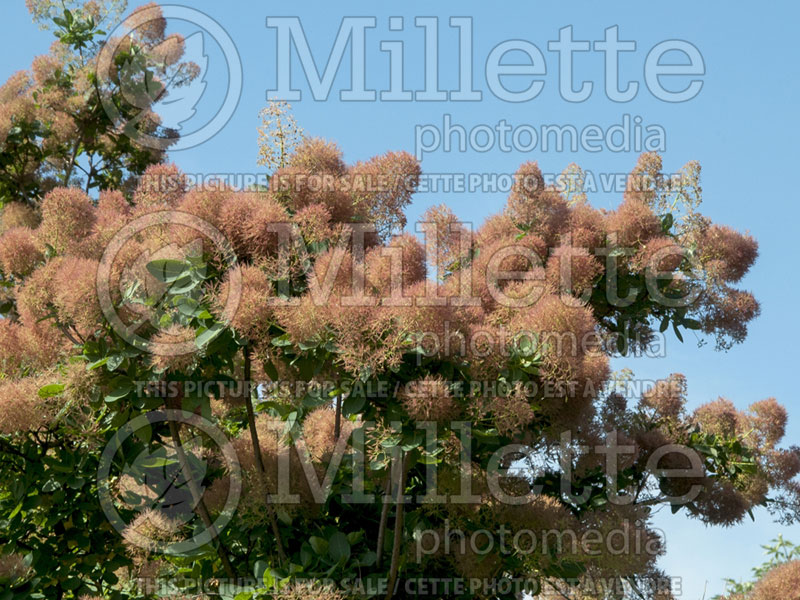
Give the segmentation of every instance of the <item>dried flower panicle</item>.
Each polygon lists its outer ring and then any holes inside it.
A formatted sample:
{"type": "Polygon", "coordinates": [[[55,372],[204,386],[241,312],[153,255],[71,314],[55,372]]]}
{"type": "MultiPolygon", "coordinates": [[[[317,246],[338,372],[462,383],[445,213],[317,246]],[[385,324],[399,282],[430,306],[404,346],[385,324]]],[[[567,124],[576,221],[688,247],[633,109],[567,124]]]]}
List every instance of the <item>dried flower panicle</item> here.
{"type": "Polygon", "coordinates": [[[539,236],[551,246],[555,241],[555,237],[568,218],[569,211],[567,203],[560,193],[546,186],[541,170],[536,162],[527,162],[520,167],[515,174],[512,189],[508,199],[506,211],[516,224],[525,226],[529,232],[539,236]]]}
{"type": "Polygon", "coordinates": [[[31,273],[34,269],[44,258],[34,232],[29,227],[15,227],[5,231],[0,237],[0,270],[5,273],[17,277],[23,277],[31,273]]]}
{"type": "Polygon", "coordinates": [[[460,412],[460,408],[445,380],[438,376],[429,375],[419,380],[411,382],[404,387],[399,395],[399,399],[411,418],[418,422],[435,422],[449,425],[451,421],[456,420],[460,412]]]}
{"type": "Polygon", "coordinates": [[[186,177],[175,164],[156,164],[147,168],[139,180],[138,186],[133,197],[137,211],[157,209],[167,209],[175,207],[187,189],[186,177]]]}
{"type": "Polygon", "coordinates": [[[41,375],[0,381],[0,434],[15,435],[49,428],[58,412],[59,404],[58,399],[44,399],[39,396],[39,391],[43,386],[53,383],[49,376],[41,375]]]}
{"type": "Polygon", "coordinates": [[[159,331],[151,337],[150,342],[153,348],[150,354],[150,362],[157,371],[164,372],[185,372],[190,370],[195,363],[197,349],[194,344],[195,336],[195,331],[187,326],[174,323],[167,328],[159,331]]]}
{"type": "Polygon", "coordinates": [[[95,218],[92,202],[88,195],[76,188],[56,188],[43,198],[41,205],[42,222],[37,231],[40,242],[54,249],[57,254],[64,254],[79,251],[84,240],[91,232],[95,218]]]}
{"type": "Polygon", "coordinates": [[[26,563],[23,556],[13,553],[2,553],[0,556],[0,581],[13,582],[26,578],[30,572],[30,568],[26,563]]]}
{"type": "Polygon", "coordinates": [[[698,249],[701,262],[712,275],[730,283],[738,282],[747,272],[755,261],[758,255],[758,244],[752,236],[739,233],[727,226],[713,225],[704,231],[698,249]]]}
{"type": "Polygon", "coordinates": [[[686,402],[687,385],[685,376],[676,373],[671,375],[666,379],[657,381],[654,387],[643,394],[639,404],[644,408],[650,409],[660,418],[676,420],[680,418],[683,413],[686,402]]]}
{"type": "Polygon", "coordinates": [[[142,512],[124,529],[122,536],[130,552],[135,555],[148,555],[154,552],[161,551],[164,545],[177,541],[180,537],[181,522],[170,517],[162,511],[154,509],[147,509],[142,512]]]}
{"type": "Polygon", "coordinates": [[[303,421],[302,429],[304,442],[311,458],[315,462],[320,463],[327,462],[332,456],[340,440],[348,440],[353,430],[353,423],[349,420],[340,416],[340,425],[339,437],[336,436],[336,411],[329,407],[320,407],[310,412],[303,421]]]}
{"type": "Polygon", "coordinates": [[[262,124],[258,129],[259,141],[258,139],[259,151],[258,164],[264,166],[273,171],[288,165],[292,152],[303,142],[303,132],[291,113],[291,107],[286,101],[272,101],[260,113],[262,124]]]}
{"type": "Polygon", "coordinates": [[[26,203],[18,202],[11,202],[5,204],[2,208],[2,212],[0,212],[0,234],[17,227],[27,227],[31,229],[37,228],[41,220],[39,213],[32,207],[26,203]]]}
{"type": "Polygon", "coordinates": [[[751,593],[749,600],[800,600],[800,561],[794,560],[778,566],[771,570],[756,584],[751,593]]]}

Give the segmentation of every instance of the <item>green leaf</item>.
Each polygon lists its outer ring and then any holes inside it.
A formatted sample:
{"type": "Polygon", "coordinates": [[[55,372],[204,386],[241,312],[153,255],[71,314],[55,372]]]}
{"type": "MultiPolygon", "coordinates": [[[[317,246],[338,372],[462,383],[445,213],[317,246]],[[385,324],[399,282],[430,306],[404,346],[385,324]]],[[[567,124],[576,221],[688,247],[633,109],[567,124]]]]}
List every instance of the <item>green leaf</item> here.
{"type": "Polygon", "coordinates": [[[110,355],[107,359],[106,366],[108,371],[111,372],[115,371],[122,363],[125,357],[120,354],[110,355]]]}
{"type": "Polygon", "coordinates": [[[265,588],[270,589],[274,588],[277,582],[273,574],[271,569],[265,569],[263,576],[263,583],[265,588]]]}
{"type": "Polygon", "coordinates": [[[288,334],[283,334],[280,336],[276,337],[271,340],[271,344],[277,347],[281,347],[290,346],[292,343],[290,338],[288,334]]]}
{"type": "Polygon", "coordinates": [[[347,539],[351,546],[355,545],[363,539],[364,534],[364,530],[360,530],[347,534],[347,539]]]}
{"type": "Polygon", "coordinates": [[[177,306],[179,312],[187,316],[191,317],[198,316],[204,309],[200,308],[200,303],[193,299],[188,297],[179,299],[177,306]]]}
{"type": "Polygon", "coordinates": [[[398,446],[402,442],[402,438],[398,435],[394,435],[382,441],[380,445],[384,448],[389,449],[398,446]]]}
{"type": "Polygon", "coordinates": [[[301,547],[300,554],[301,563],[303,567],[308,567],[311,563],[313,561],[314,557],[307,544],[305,544],[301,547]]]}
{"type": "Polygon", "coordinates": [[[108,362],[109,358],[110,357],[105,357],[103,358],[98,360],[87,365],[87,370],[93,370],[100,367],[104,365],[108,362]]]}
{"type": "Polygon", "coordinates": [[[336,532],[330,536],[328,541],[329,547],[328,551],[331,558],[337,562],[349,560],[351,553],[351,548],[346,535],[341,532],[336,532]]]}
{"type": "Polygon", "coordinates": [[[346,416],[357,414],[361,411],[366,403],[366,398],[364,394],[352,394],[344,400],[342,407],[343,414],[346,416]]]}
{"type": "Polygon", "coordinates": [[[624,333],[618,333],[617,338],[618,350],[623,356],[627,354],[628,348],[628,336],[624,333]]]}
{"type": "Polygon", "coordinates": [[[273,381],[278,381],[280,377],[276,367],[270,360],[265,360],[263,365],[264,370],[272,382],[273,381]]]}
{"type": "Polygon", "coordinates": [[[673,322],[673,330],[675,334],[679,341],[683,343],[683,337],[681,333],[678,328],[677,324],[673,322]]]}
{"type": "Polygon", "coordinates": [[[190,267],[185,262],[172,259],[159,259],[150,262],[146,266],[147,271],[159,281],[163,283],[170,283],[176,281],[186,273],[190,267]]]}
{"type": "Polygon", "coordinates": [[[253,569],[254,576],[256,580],[262,580],[265,573],[269,566],[267,562],[263,560],[259,560],[255,562],[253,569]]]}
{"type": "Polygon", "coordinates": [[[42,486],[42,492],[49,493],[61,488],[61,484],[55,480],[51,479],[42,486]]]}
{"type": "Polygon", "coordinates": [[[684,318],[681,323],[681,324],[688,329],[697,330],[701,329],[702,325],[698,320],[690,318],[684,318]]]}
{"type": "Polygon", "coordinates": [[[164,457],[155,456],[151,456],[140,460],[136,465],[143,468],[163,468],[172,465],[177,464],[178,461],[175,459],[164,457]]]}
{"type": "Polygon", "coordinates": [[[41,399],[46,399],[60,395],[64,390],[66,385],[60,384],[50,384],[42,387],[38,390],[38,394],[41,399]]]}
{"type": "Polygon", "coordinates": [[[21,500],[17,505],[13,511],[9,514],[5,520],[9,521],[15,517],[21,510],[23,506],[25,500],[21,500]]]}
{"type": "Polygon", "coordinates": [[[314,551],[319,555],[325,555],[328,551],[328,541],[322,538],[315,536],[311,536],[309,539],[309,543],[314,551]]]}
{"type": "Polygon", "coordinates": [[[672,214],[668,213],[662,217],[662,229],[663,233],[668,233],[671,228],[674,222],[674,218],[672,214]]]}
{"type": "Polygon", "coordinates": [[[134,388],[133,382],[127,376],[117,376],[111,382],[110,387],[110,391],[106,394],[105,401],[111,403],[127,396],[134,388]]]}
{"type": "Polygon", "coordinates": [[[298,418],[298,411],[293,411],[288,414],[286,419],[284,429],[284,433],[287,434],[294,428],[297,422],[298,418]]]}
{"type": "Polygon", "coordinates": [[[149,424],[138,428],[134,433],[138,439],[145,443],[149,443],[152,438],[152,428],[149,424]]]}
{"type": "Polygon", "coordinates": [[[223,332],[225,329],[224,324],[216,323],[201,333],[196,338],[195,343],[198,348],[201,348],[207,345],[223,332]]]}
{"type": "Polygon", "coordinates": [[[301,402],[302,406],[306,408],[311,409],[315,408],[323,404],[327,403],[328,399],[317,394],[307,393],[303,398],[301,402]]]}
{"type": "Polygon", "coordinates": [[[172,295],[178,295],[188,293],[197,287],[202,282],[189,276],[183,276],[176,280],[169,289],[168,293],[172,295]]]}

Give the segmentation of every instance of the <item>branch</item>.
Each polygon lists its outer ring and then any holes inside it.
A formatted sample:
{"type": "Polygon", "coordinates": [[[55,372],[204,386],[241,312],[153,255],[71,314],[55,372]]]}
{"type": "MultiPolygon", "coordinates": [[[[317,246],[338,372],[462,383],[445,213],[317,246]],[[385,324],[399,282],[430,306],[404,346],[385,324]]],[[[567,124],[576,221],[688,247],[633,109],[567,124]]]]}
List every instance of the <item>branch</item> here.
{"type": "MultiPolygon", "coordinates": [[[[170,419],[168,422],[172,441],[175,446],[178,459],[183,475],[186,481],[195,504],[195,509],[208,529],[212,536],[216,537],[216,530],[206,506],[203,500],[202,495],[193,474],[183,447],[179,429],[178,423],[170,419]]],[[[236,575],[231,563],[226,549],[221,539],[218,539],[217,552],[225,571],[229,578],[234,579],[236,575]]]]}
{"type": "MultiPolygon", "coordinates": [[[[254,450],[254,455],[257,468],[263,483],[266,484],[266,470],[263,461],[260,444],[257,431],[250,387],[251,383],[251,359],[249,346],[243,346],[244,366],[244,371],[243,375],[244,379],[245,399],[249,429],[252,443],[254,450]]],[[[280,531],[275,512],[269,501],[269,492],[265,490],[265,497],[266,507],[281,563],[284,564],[288,561],[282,541],[282,537],[280,531]]]]}
{"type": "Polygon", "coordinates": [[[341,434],[342,403],[341,395],[336,397],[335,401],[336,405],[335,413],[334,436],[334,444],[337,443],[341,434]]]}
{"type": "Polygon", "coordinates": [[[390,502],[387,500],[391,493],[391,473],[388,473],[384,494],[383,505],[381,512],[377,541],[376,556],[376,568],[380,569],[382,561],[385,534],[388,520],[390,502]]]}
{"type": "Polygon", "coordinates": [[[405,489],[407,461],[407,454],[404,454],[401,463],[398,485],[396,495],[396,509],[393,544],[392,555],[389,578],[385,600],[389,600],[393,597],[394,589],[397,579],[399,567],[400,552],[402,543],[403,533],[403,528],[404,506],[403,497],[405,489]]]}

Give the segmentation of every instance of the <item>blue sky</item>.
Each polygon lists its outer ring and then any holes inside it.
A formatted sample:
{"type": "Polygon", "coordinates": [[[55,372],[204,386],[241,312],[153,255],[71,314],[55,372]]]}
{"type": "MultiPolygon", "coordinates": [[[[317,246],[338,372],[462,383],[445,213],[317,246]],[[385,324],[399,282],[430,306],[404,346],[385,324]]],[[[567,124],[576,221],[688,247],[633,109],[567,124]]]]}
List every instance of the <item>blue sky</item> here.
{"type": "MultiPolygon", "coordinates": [[[[654,378],[681,371],[689,380],[690,407],[723,395],[741,407],[772,395],[788,406],[791,417],[787,442],[800,440],[800,408],[796,396],[798,321],[797,233],[800,216],[793,180],[798,168],[796,104],[800,77],[795,27],[800,10],[789,0],[737,7],[720,1],[659,3],[621,2],[498,3],[492,2],[427,3],[410,1],[399,4],[351,1],[343,12],[327,2],[268,3],[242,0],[232,3],[196,0],[190,6],[211,16],[231,36],[242,62],[243,92],[230,121],[214,138],[197,147],[172,154],[171,158],[188,173],[256,172],[258,112],[276,81],[276,30],[266,28],[267,16],[298,16],[316,61],[324,64],[344,15],[376,17],[376,27],[366,34],[366,88],[388,89],[388,54],[380,49],[381,40],[405,40],[405,77],[408,90],[422,89],[424,68],[423,32],[414,25],[414,16],[439,16],[440,86],[447,91],[458,87],[458,32],[447,24],[450,16],[472,16],[474,40],[474,87],[484,93],[481,102],[344,102],[338,95],[350,82],[348,49],[327,101],[314,101],[296,58],[292,70],[293,84],[303,92],[303,100],[293,103],[295,115],[307,133],[337,140],[350,162],[392,149],[414,152],[416,127],[431,124],[441,129],[445,113],[468,131],[483,123],[493,128],[502,118],[511,126],[548,124],[607,127],[621,122],[624,115],[641,118],[642,126],[657,125],[665,132],[664,170],[673,171],[692,158],[703,164],[704,212],[715,220],[752,233],[761,243],[760,259],[742,285],[757,292],[763,314],[753,325],[747,342],[726,353],[669,338],[666,358],[626,361],[639,377],[654,378]],[[636,41],[637,50],[621,55],[620,79],[639,82],[638,96],[626,103],[611,102],[604,93],[603,55],[595,50],[575,55],[574,79],[594,82],[590,99],[573,104],[560,97],[558,86],[558,54],[548,50],[548,42],[557,39],[561,28],[572,25],[575,40],[601,40],[607,27],[618,26],[620,39],[636,41]],[[488,88],[483,66],[493,46],[510,39],[528,40],[541,50],[547,69],[541,94],[528,102],[510,103],[496,98],[488,88]],[[645,84],[644,66],[647,53],[660,42],[673,39],[691,42],[702,55],[705,67],[700,93],[685,103],[666,103],[654,97],[645,84]],[[403,16],[403,31],[389,31],[389,16],[403,16]]],[[[773,524],[764,512],[755,522],[728,529],[709,528],[680,516],[659,515],[656,523],[666,531],[668,551],[660,566],[683,579],[684,598],[694,600],[720,592],[722,577],[743,577],[763,558],[760,546],[780,532],[800,543],[800,527],[786,528],[773,524]]],[[[488,151],[430,152],[422,160],[425,173],[511,173],[525,160],[538,160],[544,172],[558,172],[572,161],[595,173],[625,173],[633,166],[638,152],[541,151],[504,151],[497,145],[488,151]]],[[[33,56],[45,52],[52,38],[32,25],[22,0],[5,0],[0,24],[1,78],[29,65],[33,56]]],[[[464,220],[478,222],[503,206],[504,192],[418,193],[409,212],[410,222],[430,205],[445,202],[464,220]]],[[[207,89],[197,108],[197,120],[219,104],[228,87],[220,48],[208,41],[204,48],[208,56],[207,89]]],[[[589,198],[598,207],[612,208],[621,195],[600,192],[589,198]]],[[[681,89],[691,77],[664,79],[666,88],[681,89]]],[[[191,33],[192,27],[177,24],[175,30],[191,33]]]]}

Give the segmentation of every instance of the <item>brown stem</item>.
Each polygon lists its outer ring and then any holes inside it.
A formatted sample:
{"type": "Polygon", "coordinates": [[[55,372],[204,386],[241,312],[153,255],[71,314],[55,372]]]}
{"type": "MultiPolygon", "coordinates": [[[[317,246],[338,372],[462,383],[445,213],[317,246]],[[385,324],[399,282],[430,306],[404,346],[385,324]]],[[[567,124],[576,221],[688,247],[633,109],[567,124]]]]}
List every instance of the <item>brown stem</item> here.
{"type": "Polygon", "coordinates": [[[334,436],[334,443],[338,442],[341,432],[342,405],[342,400],[339,395],[335,400],[336,406],[335,413],[334,436]]]}
{"type": "Polygon", "coordinates": [[[383,500],[383,505],[380,518],[379,529],[377,538],[376,559],[376,567],[379,569],[382,563],[383,550],[386,529],[388,521],[390,502],[387,500],[391,493],[391,473],[388,473],[383,500]]]}
{"type": "MultiPolygon", "coordinates": [[[[183,447],[177,422],[171,419],[168,422],[171,436],[182,472],[194,501],[195,509],[199,515],[212,536],[217,538],[217,532],[203,499],[199,488],[193,474],[183,447]]],[[[222,541],[218,537],[217,552],[225,571],[229,578],[235,579],[235,572],[231,563],[226,549],[222,541]]]]}
{"type": "MultiPolygon", "coordinates": [[[[266,471],[261,451],[260,443],[256,426],[250,386],[251,386],[251,357],[249,348],[246,344],[243,348],[244,364],[244,376],[245,399],[249,429],[257,468],[264,484],[266,484],[266,471]]],[[[269,502],[269,493],[265,487],[265,496],[266,508],[270,521],[272,531],[275,538],[277,551],[282,564],[287,563],[287,558],[281,536],[276,514],[269,502]]]]}
{"type": "Polygon", "coordinates": [[[403,535],[403,528],[404,506],[403,498],[405,487],[406,477],[407,455],[404,455],[401,462],[401,466],[396,497],[396,509],[392,555],[389,578],[385,600],[391,600],[398,575],[400,554],[403,535]]]}

